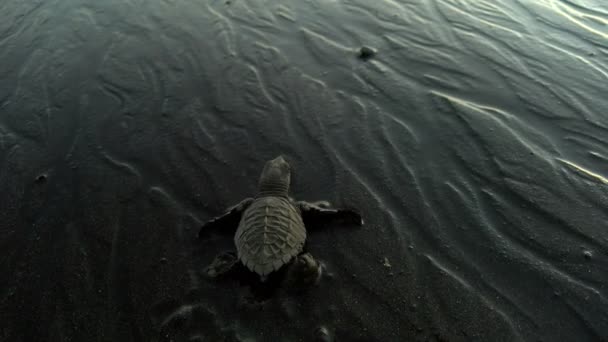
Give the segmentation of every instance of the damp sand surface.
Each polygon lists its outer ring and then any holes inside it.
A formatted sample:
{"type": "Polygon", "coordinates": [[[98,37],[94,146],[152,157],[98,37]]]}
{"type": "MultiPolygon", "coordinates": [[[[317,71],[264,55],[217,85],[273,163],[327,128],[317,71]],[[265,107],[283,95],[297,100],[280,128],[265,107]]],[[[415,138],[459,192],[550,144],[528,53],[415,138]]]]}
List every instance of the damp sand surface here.
{"type": "Polygon", "coordinates": [[[608,7],[601,0],[465,0],[155,1],[4,1],[0,10],[0,341],[311,341],[317,334],[343,341],[595,341],[608,339],[608,96],[608,7]],[[292,196],[304,200],[328,200],[337,206],[360,208],[367,224],[362,228],[334,226],[309,232],[308,251],[326,264],[329,275],[314,289],[302,295],[258,301],[240,283],[209,280],[203,271],[217,253],[232,248],[232,238],[221,234],[198,240],[198,228],[208,219],[253,193],[264,161],[285,154],[293,167],[292,196]]]}

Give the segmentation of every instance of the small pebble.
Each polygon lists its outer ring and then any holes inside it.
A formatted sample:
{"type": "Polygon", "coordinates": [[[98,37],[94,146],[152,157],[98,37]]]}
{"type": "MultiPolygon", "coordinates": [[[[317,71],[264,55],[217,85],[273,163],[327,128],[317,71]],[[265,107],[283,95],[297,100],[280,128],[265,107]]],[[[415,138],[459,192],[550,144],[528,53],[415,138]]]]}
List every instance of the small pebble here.
{"type": "Polygon", "coordinates": [[[593,255],[592,256],[592,252],[587,250],[588,251],[584,251],[583,254],[586,260],[587,259],[591,259],[593,255]]]}
{"type": "Polygon", "coordinates": [[[160,259],[160,262],[164,264],[165,263],[167,262],[167,258],[163,257],[160,259]]]}
{"type": "Polygon", "coordinates": [[[334,340],[333,339],[330,332],[329,333],[329,329],[324,326],[319,326],[315,331],[315,341],[320,342],[331,342],[334,340]]]}
{"type": "Polygon", "coordinates": [[[38,183],[42,183],[47,182],[45,181],[49,178],[48,177],[46,174],[42,174],[37,177],[36,176],[35,182],[38,183]]]}
{"type": "Polygon", "coordinates": [[[384,267],[391,268],[392,266],[389,261],[387,257],[384,257],[383,264],[384,267]]]}
{"type": "Polygon", "coordinates": [[[359,58],[365,61],[370,59],[375,56],[377,52],[375,49],[365,46],[364,46],[360,48],[359,54],[359,58]]]}

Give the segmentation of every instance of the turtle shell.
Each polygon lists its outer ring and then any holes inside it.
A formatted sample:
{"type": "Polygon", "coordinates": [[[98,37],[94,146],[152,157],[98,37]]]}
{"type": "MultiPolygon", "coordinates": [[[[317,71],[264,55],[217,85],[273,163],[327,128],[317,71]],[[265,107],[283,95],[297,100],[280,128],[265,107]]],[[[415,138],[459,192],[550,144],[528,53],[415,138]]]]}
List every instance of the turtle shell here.
{"type": "Polygon", "coordinates": [[[278,197],[263,197],[255,200],[244,212],[235,236],[235,242],[239,260],[252,271],[264,276],[280,268],[294,257],[301,253],[306,239],[306,230],[299,210],[288,198],[278,197]]]}

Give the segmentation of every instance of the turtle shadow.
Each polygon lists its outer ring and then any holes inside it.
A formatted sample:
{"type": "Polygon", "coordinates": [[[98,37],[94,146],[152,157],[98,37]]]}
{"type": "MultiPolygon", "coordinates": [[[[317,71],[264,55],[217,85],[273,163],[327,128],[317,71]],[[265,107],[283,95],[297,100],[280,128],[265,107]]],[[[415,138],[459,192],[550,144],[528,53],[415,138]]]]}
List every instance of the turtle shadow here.
{"type": "Polygon", "coordinates": [[[251,271],[239,261],[234,251],[224,251],[217,255],[211,263],[205,268],[203,273],[210,281],[227,286],[236,287],[238,292],[240,293],[245,304],[257,304],[265,302],[273,298],[292,297],[296,297],[303,294],[310,288],[306,286],[298,286],[288,274],[289,270],[286,266],[271,273],[262,280],[258,274],[251,271]]]}
{"type": "Polygon", "coordinates": [[[234,251],[224,251],[217,255],[214,259],[204,270],[204,275],[211,281],[225,285],[229,283],[233,286],[238,288],[239,292],[251,298],[247,300],[258,302],[264,302],[275,296],[281,291],[286,272],[283,268],[270,274],[262,281],[259,275],[251,271],[239,261],[234,251]]]}

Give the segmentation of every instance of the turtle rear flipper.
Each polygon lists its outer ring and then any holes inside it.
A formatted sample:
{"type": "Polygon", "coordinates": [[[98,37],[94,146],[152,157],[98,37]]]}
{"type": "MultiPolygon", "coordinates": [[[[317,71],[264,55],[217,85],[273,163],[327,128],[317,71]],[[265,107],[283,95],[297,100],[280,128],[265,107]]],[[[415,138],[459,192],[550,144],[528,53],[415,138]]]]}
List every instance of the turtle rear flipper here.
{"type": "Polygon", "coordinates": [[[345,208],[339,209],[328,207],[327,202],[321,201],[313,203],[301,201],[297,203],[300,209],[304,223],[308,227],[313,227],[321,224],[334,223],[354,224],[352,225],[362,226],[364,222],[360,214],[354,210],[345,208]]]}
{"type": "Polygon", "coordinates": [[[207,266],[204,271],[206,275],[210,278],[221,278],[226,276],[236,270],[237,264],[239,261],[234,251],[227,251],[223,252],[216,256],[212,263],[207,266]]]}
{"type": "Polygon", "coordinates": [[[298,256],[288,265],[285,277],[283,283],[283,287],[290,293],[301,293],[319,284],[324,268],[323,264],[313,258],[310,253],[303,253],[298,256]]]}
{"type": "Polygon", "coordinates": [[[247,198],[236,205],[231,207],[222,215],[211,219],[202,226],[199,232],[199,238],[204,238],[206,234],[213,232],[231,234],[233,234],[237,227],[245,210],[255,200],[252,198],[247,198]]]}

